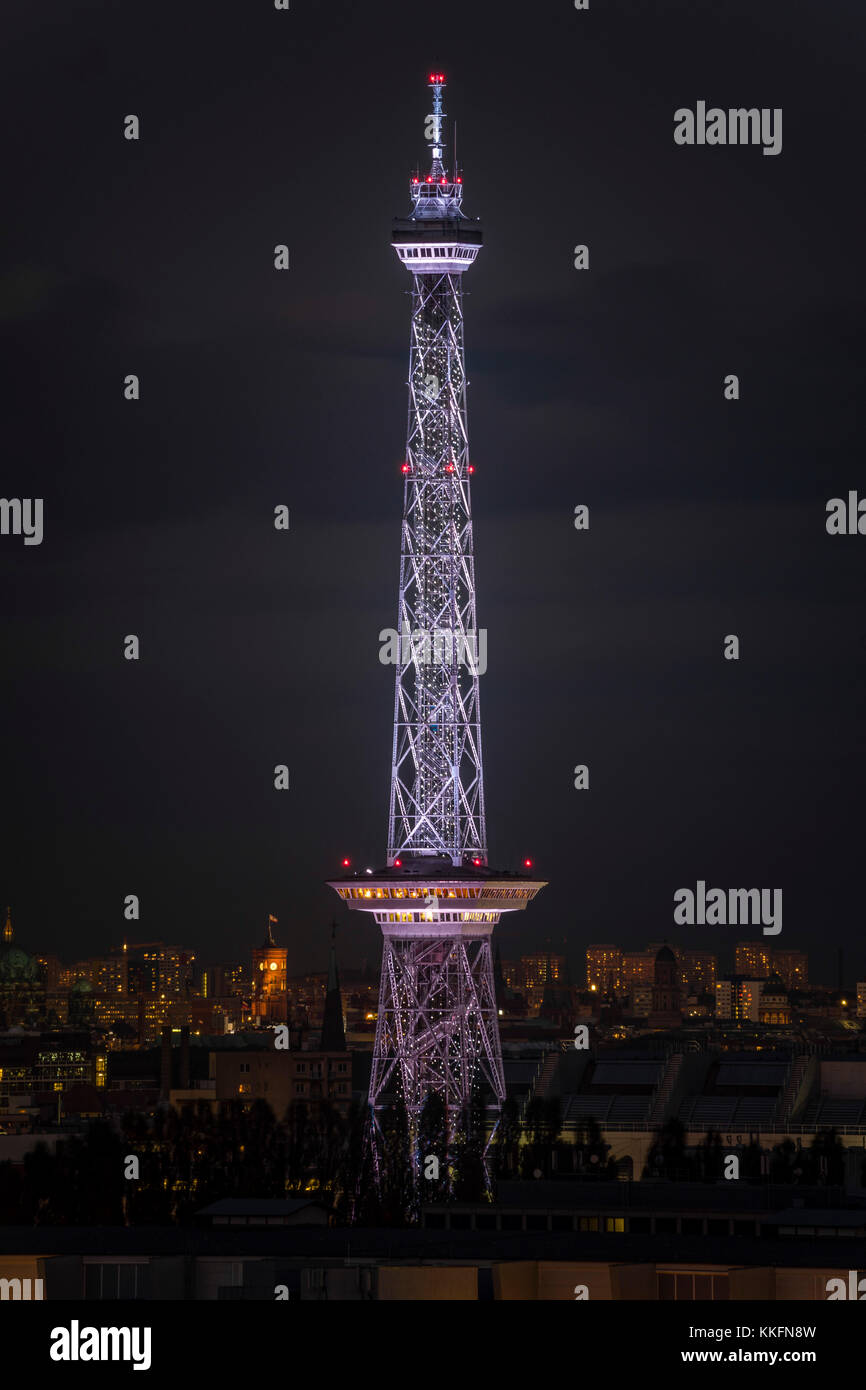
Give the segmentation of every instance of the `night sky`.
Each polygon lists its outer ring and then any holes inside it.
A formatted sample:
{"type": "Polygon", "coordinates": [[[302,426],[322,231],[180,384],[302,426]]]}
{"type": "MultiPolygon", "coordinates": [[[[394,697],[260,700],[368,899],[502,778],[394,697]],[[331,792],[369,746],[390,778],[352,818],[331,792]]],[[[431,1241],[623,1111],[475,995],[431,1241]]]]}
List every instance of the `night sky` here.
{"type": "Polygon", "coordinates": [[[391,218],[408,214],[408,172],[425,154],[426,72],[445,71],[448,145],[456,118],[467,213],[482,218],[486,245],[466,279],[465,309],[479,622],[490,634],[481,698],[491,863],[514,868],[528,854],[550,886],[498,933],[505,956],[564,943],[577,974],[587,942],[661,940],[718,950],[730,970],[734,942],[760,930],[673,926],[673,891],[687,885],[783,888],[784,930],[769,945],[809,950],[813,977],[835,984],[837,948],[844,947],[846,984],[866,976],[862,905],[866,536],[828,536],[825,502],[866,486],[863,447],[863,10],[855,1],[591,0],[588,13],[563,0],[520,5],[292,0],[288,14],[264,0],[126,4],[7,0],[0,94],[5,129],[2,297],[5,497],[44,497],[44,543],[1,535],[4,819],[0,881],[22,944],[76,959],[127,939],[184,941],[206,959],[247,958],[272,911],[292,970],[325,969],[332,916],[345,965],[378,961],[378,931],[342,910],[324,881],[348,854],[356,867],[384,863],[395,673],[379,663],[379,631],[396,623],[411,280],[390,247],[391,218]],[[783,148],[676,146],[673,111],[697,104],[783,108],[783,148]],[[141,922],[123,922],[124,894],[141,895],[141,922]],[[125,374],[141,376],[141,401],[123,400],[125,374]],[[140,636],[141,661],[123,660],[123,636],[140,636]],[[575,764],[590,765],[590,791],[573,789],[575,764]],[[273,530],[277,504],[291,507],[291,531],[273,530]],[[739,374],[741,400],[724,400],[725,374],[739,374]],[[275,244],[290,246],[291,270],[274,270],[275,244]],[[573,529],[576,504],[590,505],[590,531],[573,529]],[[740,636],[740,661],[722,658],[727,633],[740,636]],[[290,791],[273,790],[277,763],[290,766],[290,791]],[[138,143],[122,138],[127,113],[142,121],[138,143]],[[573,269],[575,244],[589,245],[590,270],[573,269]]]}

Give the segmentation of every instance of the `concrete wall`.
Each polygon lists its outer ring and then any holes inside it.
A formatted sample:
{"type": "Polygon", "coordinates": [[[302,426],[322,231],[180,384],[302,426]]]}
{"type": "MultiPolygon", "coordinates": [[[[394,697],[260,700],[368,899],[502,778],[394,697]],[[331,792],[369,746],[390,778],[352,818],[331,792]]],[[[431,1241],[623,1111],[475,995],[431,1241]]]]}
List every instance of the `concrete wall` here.
{"type": "Polygon", "coordinates": [[[493,1287],[495,1300],[504,1300],[535,1301],[538,1296],[538,1265],[532,1261],[524,1261],[493,1266],[493,1287]]]}
{"type": "Polygon", "coordinates": [[[2,1255],[0,1259],[0,1279],[22,1281],[29,1280],[29,1286],[21,1282],[18,1286],[10,1285],[0,1292],[0,1300],[15,1301],[18,1294],[23,1298],[28,1293],[31,1301],[35,1301],[40,1291],[35,1282],[38,1278],[42,1280],[41,1292],[43,1300],[48,1297],[48,1289],[45,1277],[45,1258],[37,1256],[22,1256],[2,1255]]]}
{"type": "Polygon", "coordinates": [[[377,1270],[373,1267],[366,1265],[330,1266],[324,1269],[305,1269],[301,1271],[300,1284],[300,1296],[302,1300],[325,1301],[357,1301],[370,1299],[374,1294],[377,1270]]]}
{"type": "Polygon", "coordinates": [[[730,1269],[729,1277],[730,1300],[746,1300],[753,1299],[761,1301],[774,1300],[776,1296],[775,1281],[775,1270],[767,1267],[755,1267],[751,1268],[730,1269]]]}
{"type": "Polygon", "coordinates": [[[584,1285],[588,1288],[589,1301],[610,1301],[614,1296],[611,1283],[611,1264],[576,1262],[538,1262],[538,1290],[535,1298],[544,1301],[576,1301],[575,1286],[584,1285]]]}
{"type": "Polygon", "coordinates": [[[866,1087],[866,1066],[862,1059],[820,1060],[819,1069],[819,1090],[839,1099],[864,1099],[864,1087],[866,1087]]]}
{"type": "Polygon", "coordinates": [[[639,1264],[627,1265],[623,1264],[611,1267],[611,1297],[620,1300],[654,1301],[657,1296],[656,1267],[654,1264],[639,1264]]]}
{"type": "Polygon", "coordinates": [[[812,1094],[818,1087],[819,1065],[817,1058],[814,1054],[808,1057],[807,1062],[799,1088],[791,1103],[791,1117],[796,1123],[799,1116],[805,1109],[812,1094]]]}
{"type": "Polygon", "coordinates": [[[266,1259],[260,1261],[245,1257],[234,1260],[221,1257],[200,1256],[195,1259],[193,1277],[193,1296],[195,1300],[218,1300],[220,1288],[246,1289],[251,1292],[255,1289],[268,1288],[268,1296],[273,1299],[273,1288],[277,1281],[274,1274],[274,1261],[266,1259]],[[262,1269],[254,1269],[259,1264],[262,1269]]]}
{"type": "Polygon", "coordinates": [[[451,1267],[437,1266],[420,1267],[414,1266],[383,1267],[378,1269],[378,1297],[379,1301],[394,1300],[432,1301],[441,1300],[476,1300],[478,1296],[477,1268],[462,1266],[451,1267]]]}
{"type": "MultiPolygon", "coordinates": [[[[847,1287],[848,1272],[834,1269],[787,1269],[781,1268],[776,1270],[776,1301],[804,1300],[809,1301],[827,1301],[827,1282],[830,1278],[839,1277],[844,1278],[847,1287]]],[[[852,1252],[852,1258],[856,1265],[856,1252],[852,1252]]],[[[803,1319],[808,1323],[808,1317],[803,1319]]]]}

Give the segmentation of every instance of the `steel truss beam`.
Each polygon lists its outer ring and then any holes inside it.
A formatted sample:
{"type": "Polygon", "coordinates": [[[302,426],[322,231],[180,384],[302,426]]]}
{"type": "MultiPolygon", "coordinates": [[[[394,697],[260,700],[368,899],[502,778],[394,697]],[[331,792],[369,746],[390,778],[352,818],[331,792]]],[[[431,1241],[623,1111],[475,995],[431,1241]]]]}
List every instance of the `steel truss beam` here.
{"type": "Polygon", "coordinates": [[[394,733],[387,862],[409,853],[448,856],[455,865],[475,856],[486,862],[487,850],[480,729],[479,656],[482,646],[477,627],[466,408],[461,279],[456,273],[413,276],[407,444],[399,596],[399,633],[420,634],[423,641],[402,642],[396,673],[394,733]],[[436,634],[447,634],[448,642],[437,641],[436,634]]]}

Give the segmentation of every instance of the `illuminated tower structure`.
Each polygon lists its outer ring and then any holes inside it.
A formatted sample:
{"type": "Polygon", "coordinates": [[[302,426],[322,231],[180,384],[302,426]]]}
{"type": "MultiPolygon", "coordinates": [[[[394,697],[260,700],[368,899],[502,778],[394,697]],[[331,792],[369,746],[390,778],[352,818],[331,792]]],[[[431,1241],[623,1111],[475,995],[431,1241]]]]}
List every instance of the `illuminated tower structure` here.
{"type": "Polygon", "coordinates": [[[253,1018],[260,1020],[259,1027],[289,1022],[287,987],[287,948],[278,946],[274,939],[272,925],[278,920],[269,913],[264,942],[252,951],[252,987],[251,1014],[253,1018]]]}
{"type": "Polygon", "coordinates": [[[523,909],[543,886],[525,860],[522,873],[497,872],[488,867],[478,685],[486,651],[477,631],[467,422],[461,277],[474,262],[483,242],[480,225],[462,212],[463,179],[457,168],[447,171],[443,134],[443,75],[435,72],[429,79],[433,108],[424,129],[430,151],[430,171],[411,176],[411,214],[394,222],[392,246],[412,277],[408,431],[403,473],[403,508],[394,730],[386,868],[350,874],[330,883],[349,908],[373,913],[384,937],[378,1018],[369,1096],[375,1134],[386,1097],[400,1095],[406,1107],[416,1171],[418,1124],[427,1096],[436,1092],[444,1102],[449,1142],[467,1130],[474,1087],[487,1088],[491,1135],[505,1094],[490,939],[502,912],[523,909]]]}

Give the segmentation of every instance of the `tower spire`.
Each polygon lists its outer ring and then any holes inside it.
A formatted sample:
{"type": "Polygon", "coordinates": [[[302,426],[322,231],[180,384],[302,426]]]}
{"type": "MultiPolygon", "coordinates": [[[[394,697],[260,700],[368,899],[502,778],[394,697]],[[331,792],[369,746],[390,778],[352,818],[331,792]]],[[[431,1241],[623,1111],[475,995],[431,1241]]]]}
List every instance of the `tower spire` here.
{"type": "Polygon", "coordinates": [[[335,942],[337,926],[336,921],[332,922],[331,941],[331,945],[329,955],[329,964],[327,988],[328,992],[335,990],[339,990],[339,979],[337,963],[335,942]]]}
{"type": "Polygon", "coordinates": [[[442,161],[444,151],[443,124],[445,117],[442,105],[442,95],[445,84],[444,74],[439,73],[431,73],[428,84],[433,94],[433,111],[427,118],[425,133],[431,154],[431,173],[435,181],[444,176],[445,170],[442,161]]]}
{"type": "Polygon", "coordinates": [[[336,933],[336,921],[332,925],[327,988],[321,1040],[321,1050],[328,1052],[341,1052],[346,1050],[346,1043],[343,1019],[342,1001],[336,955],[335,939],[336,933]]]}
{"type": "MultiPolygon", "coordinates": [[[[413,205],[411,219],[462,219],[462,177],[455,168],[449,177],[444,160],[445,148],[443,123],[446,117],[441,102],[446,79],[442,73],[434,72],[429,75],[428,86],[433,94],[433,110],[425,118],[425,134],[431,159],[430,172],[425,176],[413,175],[410,186],[410,194],[413,205]]],[[[474,254],[462,259],[474,260],[474,254]]]]}
{"type": "Polygon", "coordinates": [[[3,940],[5,944],[9,944],[13,940],[14,934],[11,919],[11,908],[7,905],[7,915],[5,925],[3,931],[3,940]]]}

